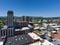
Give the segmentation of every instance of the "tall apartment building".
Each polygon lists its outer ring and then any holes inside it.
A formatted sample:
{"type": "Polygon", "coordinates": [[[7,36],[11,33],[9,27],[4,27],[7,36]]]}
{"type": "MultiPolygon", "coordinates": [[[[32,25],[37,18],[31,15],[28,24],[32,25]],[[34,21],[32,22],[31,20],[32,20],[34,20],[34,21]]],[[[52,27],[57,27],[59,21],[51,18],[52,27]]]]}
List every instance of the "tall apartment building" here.
{"type": "Polygon", "coordinates": [[[32,22],[32,17],[26,16],[22,16],[21,20],[24,21],[28,22],[32,22]]]}
{"type": "Polygon", "coordinates": [[[7,23],[8,27],[9,27],[13,26],[14,16],[13,15],[13,11],[8,11],[7,14],[7,23]]]}
{"type": "Polygon", "coordinates": [[[5,27],[0,30],[0,37],[3,36],[3,37],[5,36],[9,37],[7,36],[13,36],[14,34],[14,30],[13,23],[14,19],[12,18],[14,18],[13,13],[13,11],[8,11],[7,14],[7,26],[8,26],[6,30],[5,27]]]}

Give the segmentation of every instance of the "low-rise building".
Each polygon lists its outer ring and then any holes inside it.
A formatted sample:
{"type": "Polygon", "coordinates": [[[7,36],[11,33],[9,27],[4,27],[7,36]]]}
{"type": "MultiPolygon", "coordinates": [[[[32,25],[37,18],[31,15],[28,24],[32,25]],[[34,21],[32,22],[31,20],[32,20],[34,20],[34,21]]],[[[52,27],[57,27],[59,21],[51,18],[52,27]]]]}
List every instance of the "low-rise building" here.
{"type": "Polygon", "coordinates": [[[53,45],[60,45],[60,26],[59,25],[54,27],[55,30],[51,32],[52,42],[53,43],[55,44],[53,45]]]}
{"type": "Polygon", "coordinates": [[[54,44],[46,40],[45,39],[43,43],[39,41],[34,43],[28,45],[54,45],[54,44]]]}
{"type": "Polygon", "coordinates": [[[19,35],[20,33],[20,35],[29,33],[31,31],[29,27],[24,27],[20,29],[15,29],[15,35],[19,35]]]}
{"type": "Polygon", "coordinates": [[[26,34],[22,34],[24,35],[18,35],[10,37],[8,37],[6,42],[5,45],[27,45],[27,44],[32,42],[32,39],[30,38],[31,37],[26,34]]]}

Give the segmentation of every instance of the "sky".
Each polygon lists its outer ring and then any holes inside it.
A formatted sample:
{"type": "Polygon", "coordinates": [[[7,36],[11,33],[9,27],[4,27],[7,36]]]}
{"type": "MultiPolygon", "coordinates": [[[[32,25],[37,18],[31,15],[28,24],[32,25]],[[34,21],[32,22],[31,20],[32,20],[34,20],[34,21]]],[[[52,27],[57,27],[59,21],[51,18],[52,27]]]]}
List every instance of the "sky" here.
{"type": "Polygon", "coordinates": [[[7,16],[7,12],[8,10],[12,10],[14,12],[14,16],[36,16],[40,17],[38,16],[49,17],[59,17],[60,15],[60,0],[0,0],[0,16],[7,16]]]}

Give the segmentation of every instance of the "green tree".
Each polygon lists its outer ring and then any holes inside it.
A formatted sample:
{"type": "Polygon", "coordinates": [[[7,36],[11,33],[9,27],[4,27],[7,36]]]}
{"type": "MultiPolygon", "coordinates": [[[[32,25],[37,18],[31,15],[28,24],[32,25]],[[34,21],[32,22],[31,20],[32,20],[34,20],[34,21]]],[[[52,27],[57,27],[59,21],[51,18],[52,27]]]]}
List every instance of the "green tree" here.
{"type": "Polygon", "coordinates": [[[0,28],[4,25],[2,21],[0,19],[0,28]]]}

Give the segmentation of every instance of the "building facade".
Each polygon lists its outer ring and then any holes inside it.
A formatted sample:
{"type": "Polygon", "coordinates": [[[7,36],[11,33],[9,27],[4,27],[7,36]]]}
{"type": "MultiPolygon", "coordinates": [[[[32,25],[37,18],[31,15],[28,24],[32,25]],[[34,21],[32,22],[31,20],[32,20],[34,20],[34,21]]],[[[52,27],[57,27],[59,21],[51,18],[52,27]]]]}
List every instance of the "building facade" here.
{"type": "Polygon", "coordinates": [[[14,34],[14,28],[10,28],[6,29],[1,29],[0,32],[0,37],[2,37],[7,36],[7,37],[15,35],[14,34]]]}
{"type": "Polygon", "coordinates": [[[13,28],[14,24],[13,25],[14,20],[13,11],[8,11],[7,14],[7,28],[5,30],[4,26],[0,31],[0,37],[3,36],[8,36],[6,37],[10,36],[13,36],[14,34],[14,26],[13,28]]]}
{"type": "Polygon", "coordinates": [[[28,22],[32,22],[32,17],[26,16],[22,16],[21,20],[24,21],[28,22]]]}
{"type": "Polygon", "coordinates": [[[8,11],[7,14],[7,23],[8,27],[13,26],[14,16],[13,15],[13,11],[8,11]]]}

